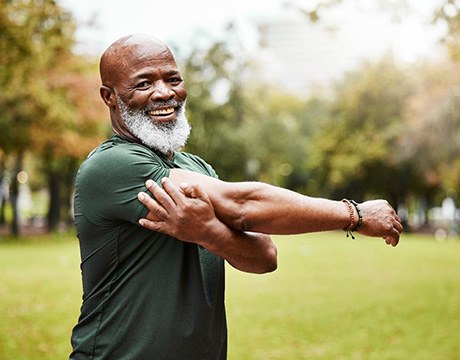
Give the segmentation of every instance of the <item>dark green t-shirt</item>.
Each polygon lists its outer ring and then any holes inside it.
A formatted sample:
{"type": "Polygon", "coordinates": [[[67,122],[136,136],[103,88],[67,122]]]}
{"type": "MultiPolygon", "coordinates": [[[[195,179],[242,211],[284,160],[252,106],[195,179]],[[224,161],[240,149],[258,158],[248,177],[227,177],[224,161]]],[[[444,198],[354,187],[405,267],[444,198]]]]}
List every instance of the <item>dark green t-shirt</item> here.
{"type": "Polygon", "coordinates": [[[198,245],[183,242],[169,236],[144,229],[137,224],[139,219],[147,214],[147,210],[137,199],[138,191],[146,191],[144,183],[148,178],[158,182],[163,177],[168,176],[170,168],[180,168],[195,171],[211,176],[216,176],[212,168],[199,158],[190,154],[176,153],[173,160],[168,160],[143,145],[131,142],[118,136],[114,136],[94,150],[80,167],[76,180],[75,213],[78,236],[80,244],[83,287],[83,302],[79,319],[72,333],[73,351],[69,359],[145,360],[154,359],[188,360],[226,359],[227,333],[224,300],[224,261],[198,245]]]}

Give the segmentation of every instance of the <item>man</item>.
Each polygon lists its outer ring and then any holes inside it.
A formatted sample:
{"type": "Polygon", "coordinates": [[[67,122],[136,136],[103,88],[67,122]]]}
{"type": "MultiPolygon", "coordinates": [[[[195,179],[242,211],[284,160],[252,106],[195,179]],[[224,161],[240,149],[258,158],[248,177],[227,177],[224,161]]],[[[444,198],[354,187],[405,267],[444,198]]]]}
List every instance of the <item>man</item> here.
{"type": "Polygon", "coordinates": [[[242,271],[262,273],[276,269],[276,248],[267,233],[294,233],[338,229],[356,230],[365,235],[384,237],[388,244],[397,245],[402,228],[399,219],[392,208],[384,201],[373,201],[360,204],[311,198],[261,183],[228,183],[218,180],[212,168],[197,156],[177,151],[184,145],[190,130],[185,115],[186,89],[170,49],[155,38],[137,35],[122,38],[111,45],[102,56],[100,66],[102,84],[100,94],[109,109],[115,135],[93,151],[82,165],[77,176],[75,202],[75,214],[82,259],[83,299],[81,314],[72,334],[72,359],[198,359],[226,359],[227,335],[224,300],[224,260],[242,271]],[[149,197],[148,188],[157,200],[149,197]]]}

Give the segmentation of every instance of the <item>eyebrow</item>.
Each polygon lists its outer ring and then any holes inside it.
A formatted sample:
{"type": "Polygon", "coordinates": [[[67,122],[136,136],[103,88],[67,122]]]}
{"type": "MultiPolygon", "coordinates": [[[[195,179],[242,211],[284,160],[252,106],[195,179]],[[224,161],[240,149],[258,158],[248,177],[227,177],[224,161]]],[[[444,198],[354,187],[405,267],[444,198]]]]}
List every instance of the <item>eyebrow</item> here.
{"type": "MultiPolygon", "coordinates": [[[[152,72],[147,70],[148,71],[144,70],[134,75],[133,79],[139,79],[149,77],[152,75],[152,72]]],[[[162,72],[162,76],[170,77],[171,76],[180,76],[180,72],[177,70],[167,70],[169,71],[162,72]]]]}

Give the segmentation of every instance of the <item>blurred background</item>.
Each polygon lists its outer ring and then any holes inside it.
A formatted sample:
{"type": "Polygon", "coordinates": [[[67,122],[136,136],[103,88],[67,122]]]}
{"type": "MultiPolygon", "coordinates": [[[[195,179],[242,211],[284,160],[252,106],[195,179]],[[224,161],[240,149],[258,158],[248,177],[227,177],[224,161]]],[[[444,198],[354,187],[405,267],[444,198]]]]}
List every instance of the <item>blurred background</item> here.
{"type": "Polygon", "coordinates": [[[172,47],[188,87],[187,113],[193,132],[185,150],[199,155],[213,165],[221,178],[229,181],[260,180],[310,195],[339,199],[346,197],[361,201],[372,198],[387,198],[405,222],[405,235],[396,250],[383,246],[379,240],[360,238],[356,242],[346,241],[343,232],[276,238],[280,267],[275,273],[259,277],[228,270],[227,301],[230,334],[229,359],[418,359],[460,359],[459,193],[460,189],[460,1],[456,0],[231,0],[178,0],[170,3],[153,0],[0,0],[0,319],[0,358],[7,360],[65,358],[70,351],[70,334],[81,305],[80,259],[73,222],[72,203],[76,170],[90,151],[111,134],[108,111],[99,96],[98,59],[106,47],[120,37],[134,32],[155,35],[172,47]]]}
{"type": "Polygon", "coordinates": [[[188,114],[194,130],[186,150],[198,154],[214,165],[223,180],[261,180],[315,196],[324,196],[338,199],[346,196],[361,200],[377,197],[386,198],[396,207],[411,231],[436,231],[439,236],[448,236],[458,231],[457,195],[460,188],[460,75],[458,71],[460,22],[459,2],[451,0],[416,0],[242,1],[179,1],[171,5],[156,1],[134,0],[128,5],[122,1],[59,0],[21,1],[2,0],[0,16],[0,127],[0,222],[3,233],[19,234],[23,228],[52,231],[72,224],[71,201],[76,170],[88,152],[110,133],[108,114],[99,98],[97,64],[100,54],[114,40],[129,33],[147,33],[159,37],[173,49],[185,77],[189,93],[188,114]]]}

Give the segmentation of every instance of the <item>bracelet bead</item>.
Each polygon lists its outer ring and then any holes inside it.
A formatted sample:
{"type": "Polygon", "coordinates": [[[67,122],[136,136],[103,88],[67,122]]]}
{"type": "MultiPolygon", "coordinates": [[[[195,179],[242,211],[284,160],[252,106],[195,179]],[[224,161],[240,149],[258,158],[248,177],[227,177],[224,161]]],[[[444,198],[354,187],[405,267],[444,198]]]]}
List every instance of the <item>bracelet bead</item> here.
{"type": "Polygon", "coordinates": [[[358,203],[356,201],[352,200],[350,200],[350,201],[356,209],[358,214],[358,221],[356,225],[351,231],[356,231],[361,227],[363,220],[363,218],[361,210],[358,203]]]}
{"type": "Polygon", "coordinates": [[[346,233],[346,237],[352,236],[350,237],[354,240],[355,238],[353,232],[358,230],[361,226],[363,222],[363,218],[361,208],[360,210],[359,204],[355,201],[354,200],[342,199],[343,202],[347,205],[350,215],[350,222],[349,226],[343,229],[346,233]],[[356,210],[358,215],[358,219],[356,223],[355,222],[354,207],[356,210]]]}

